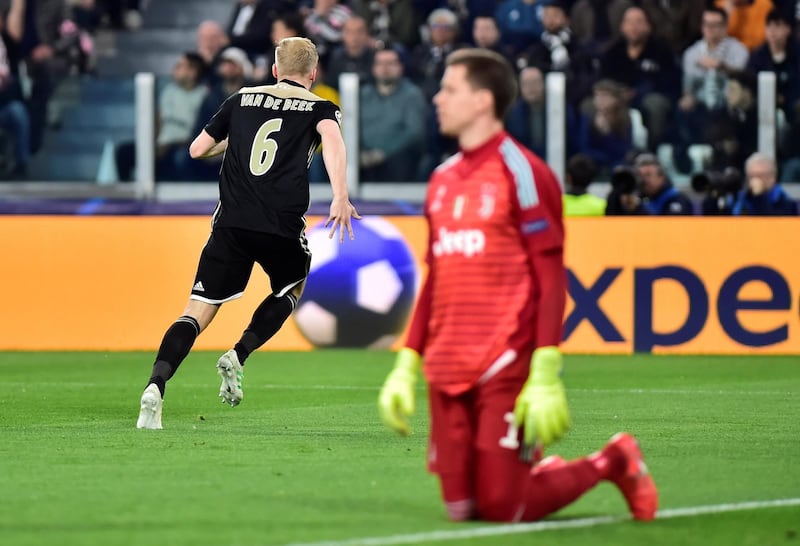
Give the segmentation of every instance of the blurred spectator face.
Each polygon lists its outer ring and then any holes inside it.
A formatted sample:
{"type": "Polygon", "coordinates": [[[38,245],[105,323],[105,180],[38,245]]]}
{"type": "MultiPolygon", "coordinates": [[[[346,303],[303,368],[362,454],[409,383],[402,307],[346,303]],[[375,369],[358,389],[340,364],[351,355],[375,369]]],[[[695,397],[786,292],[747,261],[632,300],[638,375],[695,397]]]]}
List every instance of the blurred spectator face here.
{"type": "Polygon", "coordinates": [[[473,27],[473,39],[477,47],[490,49],[496,46],[500,38],[500,33],[496,23],[493,17],[486,17],[482,16],[474,18],[473,27]]]}
{"type": "Polygon", "coordinates": [[[641,8],[631,7],[626,10],[624,14],[620,29],[621,33],[628,43],[635,45],[641,44],[647,41],[651,34],[652,29],[646,17],[645,13],[641,8]]]}
{"type": "Polygon", "coordinates": [[[542,23],[545,30],[550,33],[557,33],[568,26],[569,22],[568,18],[563,9],[559,6],[544,6],[542,13],[542,23]]]}
{"type": "Polygon", "coordinates": [[[775,185],[777,181],[777,175],[775,165],[771,160],[759,159],[746,162],[746,174],[748,187],[753,194],[759,195],[772,189],[775,185]]]}
{"type": "Polygon", "coordinates": [[[219,52],[228,42],[227,36],[221,26],[217,23],[213,21],[205,21],[199,25],[197,32],[197,46],[198,52],[208,64],[210,63],[219,52]]]}
{"type": "Polygon", "coordinates": [[[234,61],[228,60],[223,60],[218,67],[218,73],[221,79],[226,82],[230,82],[243,81],[245,78],[244,71],[244,67],[234,61]]]}
{"type": "Polygon", "coordinates": [[[185,56],[179,57],[172,70],[172,78],[177,84],[183,87],[191,87],[195,85],[200,76],[196,69],[188,60],[185,56]]]}
{"type": "Polygon", "coordinates": [[[395,84],[400,80],[403,75],[403,67],[397,52],[392,50],[381,50],[376,52],[373,63],[373,76],[379,85],[390,86],[395,84]]]}
{"type": "Polygon", "coordinates": [[[348,19],[344,24],[342,30],[342,41],[347,51],[352,54],[359,55],[368,47],[369,37],[366,21],[361,17],[356,16],[348,19]]]}
{"type": "Polygon", "coordinates": [[[748,109],[752,103],[752,93],[740,82],[736,80],[728,80],[725,87],[726,103],[730,109],[748,109]]]}
{"type": "Polygon", "coordinates": [[[766,41],[770,48],[774,50],[785,50],[791,31],[791,27],[783,21],[770,21],[765,28],[765,35],[766,41]]]}
{"type": "Polygon", "coordinates": [[[611,92],[604,89],[598,89],[594,91],[593,98],[593,105],[595,110],[600,113],[607,114],[611,113],[619,107],[619,100],[617,96],[611,92]]]}
{"type": "Polygon", "coordinates": [[[520,72],[519,80],[520,88],[520,95],[524,101],[530,104],[538,104],[544,102],[544,80],[543,75],[540,69],[533,67],[527,67],[520,72]]]}
{"type": "Polygon", "coordinates": [[[439,16],[435,11],[429,18],[428,24],[430,31],[430,36],[431,44],[440,47],[454,42],[457,35],[457,19],[453,13],[445,10],[439,16]]]}
{"type": "Polygon", "coordinates": [[[624,134],[629,128],[629,117],[627,113],[627,103],[621,86],[610,80],[601,80],[594,85],[593,90],[592,104],[594,109],[594,114],[592,120],[592,129],[603,135],[608,135],[612,133],[624,134]]]}
{"type": "Polygon", "coordinates": [[[648,196],[654,196],[664,187],[666,179],[660,166],[652,164],[646,164],[638,167],[638,171],[642,184],[643,193],[648,196]]]}
{"type": "Polygon", "coordinates": [[[715,45],[721,42],[726,37],[727,33],[726,24],[724,19],[721,14],[713,12],[704,12],[702,18],[702,32],[703,38],[708,44],[715,45]]]}

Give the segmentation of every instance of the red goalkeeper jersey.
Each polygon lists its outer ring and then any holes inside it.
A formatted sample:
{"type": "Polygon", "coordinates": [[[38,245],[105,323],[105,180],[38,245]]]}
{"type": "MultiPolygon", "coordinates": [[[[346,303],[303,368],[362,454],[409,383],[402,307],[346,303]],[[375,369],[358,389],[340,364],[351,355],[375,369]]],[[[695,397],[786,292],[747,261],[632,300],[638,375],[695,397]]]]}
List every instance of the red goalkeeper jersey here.
{"type": "Polygon", "coordinates": [[[563,267],[563,231],[561,190],[555,176],[546,164],[503,131],[478,148],[461,152],[441,165],[431,176],[425,204],[425,213],[429,226],[430,240],[427,258],[430,273],[418,300],[408,344],[424,356],[426,379],[434,386],[454,395],[465,391],[484,377],[494,374],[521,354],[538,346],[557,344],[560,340],[564,293],[548,317],[540,316],[541,286],[565,291],[566,277],[563,267]],[[557,253],[556,271],[536,268],[536,255],[557,253]],[[556,321],[544,336],[551,339],[537,339],[538,320],[556,321]],[[537,274],[559,277],[543,285],[537,274]]]}

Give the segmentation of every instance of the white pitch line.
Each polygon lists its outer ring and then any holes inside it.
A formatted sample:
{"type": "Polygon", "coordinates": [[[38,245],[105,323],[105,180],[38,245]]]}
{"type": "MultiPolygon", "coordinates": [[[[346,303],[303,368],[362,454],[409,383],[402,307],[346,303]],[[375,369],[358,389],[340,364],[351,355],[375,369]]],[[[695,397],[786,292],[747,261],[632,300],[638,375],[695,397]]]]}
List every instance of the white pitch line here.
{"type": "MultiPolygon", "coordinates": [[[[672,389],[650,389],[646,388],[628,389],[611,388],[607,389],[599,388],[566,388],[568,393],[649,395],[728,395],[783,396],[798,397],[798,392],[786,391],[761,391],[672,389]]],[[[381,385],[370,386],[358,385],[335,385],[313,384],[309,385],[289,384],[246,384],[245,388],[252,390],[314,390],[347,391],[372,391],[378,394],[381,385]]],[[[80,388],[95,388],[105,386],[116,385],[112,382],[36,382],[37,387],[80,388]]],[[[206,388],[217,383],[181,383],[181,386],[192,388],[206,388]]],[[[5,386],[26,388],[31,386],[31,382],[4,382],[5,386]]],[[[420,385],[417,390],[421,392],[425,389],[420,385]]]]}
{"type": "MultiPolygon", "coordinates": [[[[795,396],[799,393],[789,391],[751,391],[729,390],[703,390],[681,389],[625,389],[611,388],[607,389],[597,388],[567,388],[567,392],[598,394],[646,394],[681,395],[748,395],[771,396],[795,396]]],[[[257,384],[255,385],[246,385],[245,388],[271,390],[352,390],[373,391],[377,393],[380,389],[380,385],[372,386],[338,385],[323,385],[317,384],[307,385],[285,384],[257,384]]],[[[204,386],[206,385],[190,384],[190,387],[204,386]]],[[[421,386],[416,389],[421,391],[425,390],[421,386]]]]}
{"type": "MultiPolygon", "coordinates": [[[[304,543],[293,543],[285,546],[390,546],[406,544],[418,544],[424,542],[441,542],[455,540],[569,529],[594,527],[631,520],[629,516],[601,516],[598,517],[513,524],[506,524],[477,527],[459,530],[445,530],[378,537],[367,537],[342,540],[304,543]]],[[[800,506],[800,497],[774,500],[741,502],[659,510],[656,517],[658,520],[770,508],[800,506]]]]}

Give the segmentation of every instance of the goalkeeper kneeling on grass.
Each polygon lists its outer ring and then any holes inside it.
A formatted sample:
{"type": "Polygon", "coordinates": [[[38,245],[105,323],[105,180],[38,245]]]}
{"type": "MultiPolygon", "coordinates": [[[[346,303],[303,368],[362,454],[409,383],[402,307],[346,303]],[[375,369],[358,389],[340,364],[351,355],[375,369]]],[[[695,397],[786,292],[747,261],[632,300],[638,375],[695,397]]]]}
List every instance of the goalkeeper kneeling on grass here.
{"type": "Polygon", "coordinates": [[[414,310],[408,338],[380,392],[377,408],[386,426],[405,436],[410,433],[408,418],[414,411],[416,382],[424,364],[430,407],[429,470],[438,476],[447,511],[452,520],[535,521],[561,509],[604,480],[614,483],[623,495],[634,518],[648,521],[656,516],[657,492],[635,439],[627,433],[616,434],[599,452],[570,462],[553,455],[542,460],[542,450],[565,434],[571,423],[561,374],[562,358],[559,348],[566,295],[561,191],[556,177],[542,160],[513,140],[503,129],[502,120],[515,94],[514,73],[502,57],[486,50],[462,49],[449,55],[441,89],[434,99],[441,133],[458,138],[461,153],[439,167],[430,178],[425,208],[431,240],[427,255],[428,274],[414,310]]]}

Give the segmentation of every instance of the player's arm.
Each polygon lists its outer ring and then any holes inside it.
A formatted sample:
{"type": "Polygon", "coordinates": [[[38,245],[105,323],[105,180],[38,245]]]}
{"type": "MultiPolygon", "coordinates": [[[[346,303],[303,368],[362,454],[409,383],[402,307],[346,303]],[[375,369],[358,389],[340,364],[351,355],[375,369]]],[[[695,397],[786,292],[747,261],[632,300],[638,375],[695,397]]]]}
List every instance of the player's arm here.
{"type": "Polygon", "coordinates": [[[426,341],[431,308],[431,297],[433,281],[433,270],[429,259],[429,272],[418,297],[413,313],[405,346],[397,353],[393,368],[387,377],[379,393],[378,404],[379,415],[387,427],[404,436],[410,433],[408,419],[415,411],[415,386],[422,364],[422,358],[426,341]]]}
{"type": "Polygon", "coordinates": [[[335,234],[338,228],[340,232],[340,242],[344,241],[344,233],[346,229],[350,239],[354,239],[352,229],[351,218],[361,219],[355,208],[349,201],[346,176],[346,149],[339,124],[331,118],[318,121],[316,128],[321,137],[323,160],[330,180],[333,196],[330,208],[330,214],[324,226],[332,225],[330,235],[331,239],[335,234]]]}
{"type": "Polygon", "coordinates": [[[205,127],[190,145],[189,150],[190,156],[194,159],[201,159],[213,157],[222,154],[227,148],[230,123],[234,106],[239,93],[235,93],[226,99],[205,127]]]}
{"type": "Polygon", "coordinates": [[[226,138],[218,142],[204,129],[194,140],[191,144],[189,150],[190,156],[194,159],[202,159],[214,157],[223,153],[227,149],[228,139],[226,138]]]}
{"type": "MultiPolygon", "coordinates": [[[[560,194],[557,199],[547,199],[544,195],[541,203],[534,208],[521,212],[522,224],[521,229],[532,270],[532,275],[538,285],[536,336],[536,348],[532,357],[530,374],[516,401],[515,412],[517,423],[522,426],[524,443],[530,445],[536,444],[547,445],[563,436],[570,426],[569,412],[563,383],[561,379],[562,357],[558,346],[561,340],[563,315],[566,302],[567,282],[563,256],[563,228],[561,223],[560,194]]],[[[547,188],[542,186],[541,191],[547,192],[547,188]]],[[[560,193],[553,188],[551,192],[560,193]]]]}

